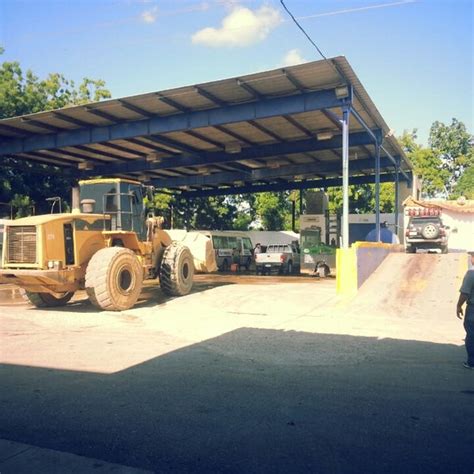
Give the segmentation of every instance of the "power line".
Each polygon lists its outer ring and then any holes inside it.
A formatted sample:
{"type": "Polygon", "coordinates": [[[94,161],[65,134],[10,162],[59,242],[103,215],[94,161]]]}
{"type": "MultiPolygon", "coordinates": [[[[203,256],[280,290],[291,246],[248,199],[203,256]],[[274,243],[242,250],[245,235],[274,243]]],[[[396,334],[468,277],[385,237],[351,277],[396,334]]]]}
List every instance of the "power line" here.
{"type": "Polygon", "coordinates": [[[343,82],[347,82],[336,66],[333,63],[333,62],[326,57],[316,43],[312,39],[300,24],[285,4],[284,0],[280,0],[281,4],[285,10],[292,19],[297,26],[299,28],[309,41],[315,48],[324,60],[329,63],[329,64],[337,74],[341,78],[343,82]]]}
{"type": "Polygon", "coordinates": [[[321,56],[321,57],[327,61],[328,61],[327,57],[326,57],[317,45],[312,39],[306,32],[291,12],[287,7],[284,2],[284,0],[280,0],[280,2],[283,7],[288,14],[292,19],[297,26],[303,33],[310,42],[316,49],[321,56]]]}

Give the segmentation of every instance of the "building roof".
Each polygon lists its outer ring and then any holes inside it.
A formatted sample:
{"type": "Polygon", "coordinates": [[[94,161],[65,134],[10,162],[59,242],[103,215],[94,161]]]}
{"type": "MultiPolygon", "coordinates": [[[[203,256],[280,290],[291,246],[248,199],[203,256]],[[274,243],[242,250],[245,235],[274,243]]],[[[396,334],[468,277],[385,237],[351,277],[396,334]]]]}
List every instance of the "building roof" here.
{"type": "Polygon", "coordinates": [[[461,198],[455,201],[441,200],[432,200],[426,201],[420,200],[416,200],[412,197],[408,197],[403,203],[403,207],[416,207],[433,208],[440,209],[453,212],[470,214],[474,214],[474,200],[469,200],[461,198]]]}
{"type": "MultiPolygon", "coordinates": [[[[345,101],[337,96],[338,86],[351,85],[353,109],[373,132],[384,139],[381,155],[382,172],[389,172],[385,180],[392,180],[393,163],[390,157],[398,157],[403,172],[411,172],[411,166],[399,144],[345,57],[337,57],[326,61],[319,61],[210,82],[0,120],[0,156],[12,156],[20,161],[31,161],[61,167],[84,178],[96,176],[111,176],[139,179],[170,190],[211,190],[217,187],[233,188],[249,184],[292,183],[316,178],[330,184],[341,177],[341,104],[345,101]]],[[[366,130],[352,117],[350,124],[350,171],[361,182],[364,176],[373,176],[375,147],[366,130]]]]}

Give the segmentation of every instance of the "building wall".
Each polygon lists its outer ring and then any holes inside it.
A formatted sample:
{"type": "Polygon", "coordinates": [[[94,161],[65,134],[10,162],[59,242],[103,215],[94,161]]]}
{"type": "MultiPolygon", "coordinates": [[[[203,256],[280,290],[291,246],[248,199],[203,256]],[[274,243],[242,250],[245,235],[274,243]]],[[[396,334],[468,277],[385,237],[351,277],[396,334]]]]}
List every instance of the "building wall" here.
{"type": "MultiPolygon", "coordinates": [[[[444,225],[449,226],[448,249],[451,250],[459,250],[463,251],[474,250],[474,213],[464,213],[443,209],[441,216],[444,225]]],[[[405,215],[404,218],[404,229],[406,229],[409,221],[409,216],[405,215]]]]}

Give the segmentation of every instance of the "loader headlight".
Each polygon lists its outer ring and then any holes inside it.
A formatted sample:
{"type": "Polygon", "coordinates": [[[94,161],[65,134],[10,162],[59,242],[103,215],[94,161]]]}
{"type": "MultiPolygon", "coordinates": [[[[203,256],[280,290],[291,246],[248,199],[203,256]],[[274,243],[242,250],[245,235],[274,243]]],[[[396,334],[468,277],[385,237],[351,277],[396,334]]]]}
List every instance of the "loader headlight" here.
{"type": "Polygon", "coordinates": [[[57,261],[50,260],[47,264],[49,270],[55,269],[57,270],[61,269],[62,265],[62,263],[63,262],[55,260],[57,261]]]}

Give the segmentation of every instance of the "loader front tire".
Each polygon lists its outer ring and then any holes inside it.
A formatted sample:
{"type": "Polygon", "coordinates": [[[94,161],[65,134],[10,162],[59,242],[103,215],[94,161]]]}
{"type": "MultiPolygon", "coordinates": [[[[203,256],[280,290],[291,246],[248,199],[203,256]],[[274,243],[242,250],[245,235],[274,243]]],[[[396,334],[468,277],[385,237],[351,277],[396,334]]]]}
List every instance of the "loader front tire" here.
{"type": "Polygon", "coordinates": [[[52,307],[57,307],[66,305],[74,295],[74,292],[66,292],[58,295],[58,296],[48,293],[41,293],[31,292],[26,290],[22,290],[21,293],[24,299],[28,301],[33,305],[39,308],[52,307]]]}
{"type": "Polygon", "coordinates": [[[162,259],[160,271],[160,285],[163,292],[168,295],[173,296],[182,296],[188,294],[191,290],[193,283],[194,267],[193,258],[189,248],[179,242],[172,242],[165,250],[162,259]]]}
{"type": "Polygon", "coordinates": [[[86,291],[90,301],[95,306],[103,310],[114,311],[121,311],[126,310],[134,306],[141,292],[143,283],[143,269],[135,253],[126,248],[120,247],[112,247],[102,249],[95,253],[89,262],[86,272],[86,291]]]}

